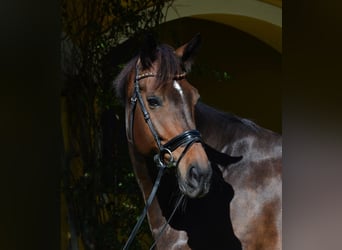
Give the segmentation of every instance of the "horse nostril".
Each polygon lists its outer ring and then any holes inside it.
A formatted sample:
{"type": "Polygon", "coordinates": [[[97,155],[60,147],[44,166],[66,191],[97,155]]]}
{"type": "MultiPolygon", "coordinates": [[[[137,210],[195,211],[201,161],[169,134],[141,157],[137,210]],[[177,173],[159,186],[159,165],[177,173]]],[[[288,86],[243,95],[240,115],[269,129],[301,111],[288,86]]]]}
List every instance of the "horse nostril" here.
{"type": "Polygon", "coordinates": [[[191,166],[188,172],[188,176],[190,181],[193,185],[198,185],[200,181],[201,177],[201,175],[198,167],[192,166],[191,166]]]}
{"type": "Polygon", "coordinates": [[[208,193],[210,186],[211,173],[211,168],[205,169],[203,169],[197,165],[194,164],[189,167],[186,175],[186,179],[182,187],[186,195],[191,198],[200,197],[202,197],[208,193]]]}

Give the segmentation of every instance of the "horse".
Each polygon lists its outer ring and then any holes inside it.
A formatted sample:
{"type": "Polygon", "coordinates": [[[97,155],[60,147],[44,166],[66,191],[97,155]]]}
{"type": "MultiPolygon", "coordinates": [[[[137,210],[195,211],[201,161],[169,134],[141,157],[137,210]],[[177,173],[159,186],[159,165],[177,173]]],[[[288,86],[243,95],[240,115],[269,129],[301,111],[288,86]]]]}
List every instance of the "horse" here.
{"type": "Polygon", "coordinates": [[[145,206],[150,229],[155,240],[151,248],[164,249],[231,249],[235,250],[270,249],[280,249],[280,240],[281,180],[280,176],[281,138],[270,131],[261,128],[250,121],[222,113],[199,102],[199,92],[186,80],[186,75],[190,70],[201,41],[200,35],[196,35],[191,41],[175,49],[165,44],[158,45],[152,36],[148,36],[139,54],[129,61],[114,82],[117,95],[123,101],[125,108],[125,123],[129,152],[135,175],[147,207],[145,206]],[[158,171],[156,166],[167,166],[165,172],[158,171]],[[154,180],[159,183],[157,191],[153,184],[154,180]],[[150,199],[153,192],[156,192],[156,199],[150,199]],[[280,154],[275,151],[280,150],[280,154]]]}

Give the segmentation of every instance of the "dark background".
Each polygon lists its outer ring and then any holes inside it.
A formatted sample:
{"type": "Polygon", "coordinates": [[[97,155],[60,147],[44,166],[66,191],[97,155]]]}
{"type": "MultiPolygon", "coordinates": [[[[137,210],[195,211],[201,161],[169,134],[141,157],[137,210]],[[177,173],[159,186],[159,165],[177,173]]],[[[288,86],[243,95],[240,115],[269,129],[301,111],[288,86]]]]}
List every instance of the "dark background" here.
{"type": "MultiPolygon", "coordinates": [[[[1,165],[0,184],[1,192],[0,249],[59,249],[59,173],[62,141],[60,125],[59,95],[60,91],[59,52],[59,3],[47,3],[43,1],[11,1],[1,4],[0,10],[1,38],[1,92],[1,165]]],[[[342,223],[341,179],[342,123],[341,110],[342,98],[340,74],[342,66],[341,59],[341,6],[332,1],[297,1],[283,3],[282,101],[283,101],[282,128],[284,138],[283,231],[283,249],[338,249],[340,244],[340,235],[342,223]]]]}

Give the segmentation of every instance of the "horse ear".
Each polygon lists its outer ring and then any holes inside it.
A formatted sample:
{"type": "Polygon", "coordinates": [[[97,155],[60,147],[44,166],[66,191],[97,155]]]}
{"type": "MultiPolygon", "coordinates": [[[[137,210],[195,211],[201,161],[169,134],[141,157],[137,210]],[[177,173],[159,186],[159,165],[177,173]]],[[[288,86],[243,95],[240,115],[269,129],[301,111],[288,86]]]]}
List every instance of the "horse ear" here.
{"type": "Polygon", "coordinates": [[[143,45],[140,52],[140,58],[143,69],[146,69],[152,66],[152,64],[156,58],[156,53],[157,43],[154,37],[151,33],[149,33],[145,35],[145,39],[144,40],[143,45]]]}
{"type": "Polygon", "coordinates": [[[182,62],[184,66],[186,71],[189,71],[191,67],[193,60],[200,46],[201,42],[201,36],[199,33],[187,43],[178,48],[175,52],[178,57],[180,57],[182,62]]]}

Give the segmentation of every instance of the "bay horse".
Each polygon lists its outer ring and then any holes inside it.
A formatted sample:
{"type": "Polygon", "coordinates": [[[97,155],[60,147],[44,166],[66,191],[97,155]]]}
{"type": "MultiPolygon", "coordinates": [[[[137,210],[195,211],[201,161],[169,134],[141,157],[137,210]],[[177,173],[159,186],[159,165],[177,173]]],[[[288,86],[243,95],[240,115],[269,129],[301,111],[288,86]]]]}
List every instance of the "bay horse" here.
{"type": "Polygon", "coordinates": [[[164,249],[243,249],[247,250],[258,249],[280,249],[281,235],[281,180],[280,175],[281,137],[246,120],[217,111],[199,102],[199,92],[186,80],[186,73],[190,71],[191,65],[200,43],[201,37],[197,35],[189,42],[175,50],[171,46],[163,44],[158,46],[153,37],[148,36],[138,56],[134,57],[125,67],[114,82],[117,94],[124,103],[126,131],[130,156],[136,178],[146,203],[150,203],[146,209],[149,225],[155,241],[151,248],[164,249]],[[168,166],[162,175],[157,169],[158,164],[168,166]],[[148,197],[156,191],[156,198],[152,200],[148,197]],[[155,189],[154,180],[159,183],[158,190],[155,189]]]}

